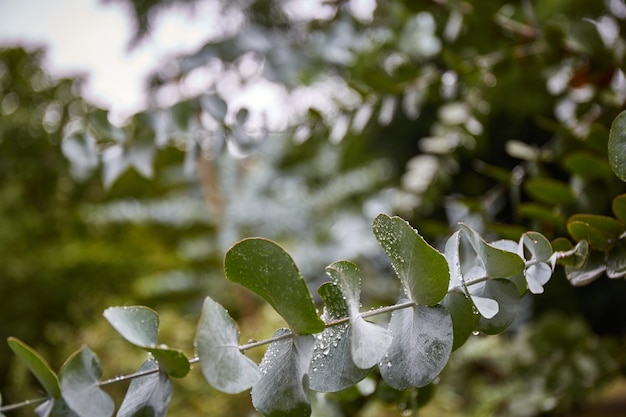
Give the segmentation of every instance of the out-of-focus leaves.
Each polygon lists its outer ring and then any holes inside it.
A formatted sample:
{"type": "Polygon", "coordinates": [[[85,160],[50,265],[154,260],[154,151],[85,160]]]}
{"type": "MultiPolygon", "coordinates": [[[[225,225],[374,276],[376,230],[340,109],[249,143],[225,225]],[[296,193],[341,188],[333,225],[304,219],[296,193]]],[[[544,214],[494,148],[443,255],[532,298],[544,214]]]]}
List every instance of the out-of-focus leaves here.
{"type": "Polygon", "coordinates": [[[566,184],[560,181],[550,178],[532,178],[523,183],[526,191],[534,200],[551,205],[562,206],[567,206],[571,204],[575,201],[575,196],[571,188],[566,184]]]}
{"type": "Polygon", "coordinates": [[[324,330],[324,323],[318,316],[309,291],[305,281],[290,255],[282,248],[270,240],[258,238],[249,238],[239,242],[229,249],[225,257],[225,272],[228,279],[245,287],[263,297],[286,321],[296,334],[309,334],[318,333],[324,330]]]}
{"type": "Polygon", "coordinates": [[[373,229],[375,236],[391,261],[393,267],[403,286],[408,297],[413,301],[422,305],[432,305],[441,301],[446,294],[450,277],[447,263],[445,257],[430,245],[404,220],[399,217],[390,217],[384,214],[379,214],[373,222],[373,229]]]}
{"type": "Polygon", "coordinates": [[[596,179],[609,180],[612,176],[611,168],[606,159],[607,158],[597,156],[588,152],[579,151],[570,153],[564,158],[563,163],[564,166],[571,174],[576,175],[588,181],[594,180],[596,179]]]}
{"type": "Polygon", "coordinates": [[[586,214],[579,214],[570,217],[567,224],[568,230],[573,239],[577,241],[587,240],[592,248],[605,251],[609,249],[616,243],[620,236],[624,231],[625,227],[623,223],[611,217],[598,215],[586,214]]]}
{"type": "Polygon", "coordinates": [[[626,194],[622,194],[614,198],[612,202],[612,210],[615,216],[622,222],[626,223],[626,194]]]}
{"type": "Polygon", "coordinates": [[[626,111],[622,111],[612,123],[609,135],[608,154],[610,164],[613,171],[622,181],[626,181],[626,111]]]}

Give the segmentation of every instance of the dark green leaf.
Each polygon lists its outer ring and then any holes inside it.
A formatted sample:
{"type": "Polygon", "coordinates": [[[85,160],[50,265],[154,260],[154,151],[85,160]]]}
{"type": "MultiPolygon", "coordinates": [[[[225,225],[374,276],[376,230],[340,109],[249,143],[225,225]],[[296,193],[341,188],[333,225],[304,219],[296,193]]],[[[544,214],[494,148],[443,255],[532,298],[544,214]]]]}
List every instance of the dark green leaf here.
{"type": "Polygon", "coordinates": [[[109,322],[126,340],[135,345],[141,347],[156,347],[159,324],[159,318],[156,312],[144,306],[129,306],[127,307],[111,307],[106,309],[103,314],[109,322]]]}
{"type": "Polygon", "coordinates": [[[442,303],[443,306],[446,307],[451,317],[453,326],[453,338],[452,351],[456,350],[464,344],[475,329],[478,324],[480,316],[475,309],[472,301],[463,293],[459,291],[452,291],[447,294],[442,303]]]}
{"type": "Polygon", "coordinates": [[[379,368],[382,376],[387,383],[394,388],[403,390],[412,387],[423,387],[432,382],[440,373],[448,361],[453,342],[453,326],[451,318],[446,308],[440,305],[432,306],[425,306],[417,305],[412,307],[393,311],[389,325],[389,329],[393,335],[392,343],[388,352],[379,364],[379,368]]]}
{"type": "Polygon", "coordinates": [[[515,284],[508,280],[502,279],[484,281],[484,285],[477,294],[486,298],[496,300],[499,306],[498,313],[492,318],[481,317],[477,326],[477,330],[487,334],[497,334],[507,329],[518,315],[520,300],[515,284]]]}
{"type": "Polygon", "coordinates": [[[39,417],[79,417],[76,413],[71,410],[63,398],[53,399],[55,398],[51,398],[46,401],[38,406],[35,410],[36,415],[39,417]]]}
{"type": "Polygon", "coordinates": [[[593,251],[589,255],[587,261],[579,268],[569,265],[565,265],[565,272],[567,278],[573,286],[582,286],[587,285],[594,281],[598,278],[606,271],[607,265],[605,261],[605,255],[603,252],[593,251]]]}
{"type": "MultiPolygon", "coordinates": [[[[300,335],[273,342],[267,349],[260,366],[263,376],[252,388],[252,399],[254,407],[260,412],[268,417],[310,417],[311,409],[308,394],[309,365],[311,361],[314,347],[314,337],[310,335],[300,335]]],[[[274,333],[274,338],[290,333],[288,329],[280,329],[274,333]]]]}
{"type": "MultiPolygon", "coordinates": [[[[310,388],[319,392],[335,392],[350,387],[363,379],[370,373],[372,369],[361,369],[354,364],[351,351],[353,327],[348,323],[328,327],[320,334],[316,335],[315,345],[309,371],[310,381],[310,388]]],[[[320,286],[318,292],[325,305],[323,316],[324,320],[331,321],[348,317],[348,310],[341,291],[335,283],[328,282],[320,286]]]]}
{"type": "Polygon", "coordinates": [[[612,170],[622,181],[626,181],[626,111],[622,111],[612,123],[609,135],[608,150],[608,155],[612,170]]]}
{"type": "MultiPolygon", "coordinates": [[[[165,417],[172,395],[172,383],[168,376],[162,372],[156,372],[132,380],[116,417],[165,417]]],[[[139,372],[144,371],[155,370],[159,367],[154,359],[149,359],[140,367],[139,372]]]]}
{"type": "Polygon", "coordinates": [[[612,202],[612,210],[616,217],[616,218],[625,223],[626,223],[626,194],[622,194],[614,198],[612,202]]]}
{"type": "Polygon", "coordinates": [[[387,350],[391,342],[391,336],[387,329],[381,327],[373,323],[364,320],[359,310],[360,302],[360,277],[356,265],[350,262],[342,261],[334,263],[327,268],[327,272],[340,288],[347,305],[352,326],[351,333],[351,348],[352,358],[354,362],[359,368],[368,369],[376,365],[387,350]]]}
{"type": "Polygon", "coordinates": [[[209,297],[206,297],[197,330],[195,344],[203,375],[211,385],[222,392],[231,393],[237,393],[248,389],[254,385],[262,375],[255,362],[240,352],[238,345],[240,334],[236,323],[224,308],[209,297]]]}
{"type": "Polygon", "coordinates": [[[485,242],[479,234],[464,224],[460,224],[461,229],[481,261],[488,278],[502,278],[515,276],[523,271],[524,267],[524,261],[516,254],[505,250],[499,249],[485,242]]]}
{"type": "Polygon", "coordinates": [[[597,156],[591,153],[579,151],[568,154],[563,161],[564,166],[571,174],[576,175],[586,180],[590,181],[596,179],[610,180],[612,176],[611,168],[606,159],[597,156]]]}
{"type": "Polygon", "coordinates": [[[607,250],[615,243],[612,237],[608,235],[601,230],[587,223],[580,221],[568,221],[567,227],[570,235],[576,241],[587,241],[592,248],[603,251],[607,250]]]}
{"type": "Polygon", "coordinates": [[[379,214],[373,222],[373,231],[377,239],[391,261],[393,267],[403,286],[408,297],[413,301],[421,305],[433,305],[441,301],[447,292],[450,275],[445,257],[430,245],[404,220],[399,217],[390,217],[384,214],[379,214]]]}
{"type": "Polygon", "coordinates": [[[591,226],[597,229],[608,236],[616,238],[620,236],[626,229],[626,226],[620,221],[612,217],[593,214],[577,214],[572,216],[568,220],[568,222],[578,221],[589,224],[591,226]]]}
{"type": "Polygon", "coordinates": [[[144,348],[154,356],[159,365],[159,368],[168,375],[173,377],[180,378],[184,377],[187,375],[191,368],[188,357],[180,350],[170,348],[164,345],[161,345],[156,348],[144,348]]]}
{"type": "Polygon", "coordinates": [[[518,206],[518,215],[523,218],[527,218],[540,221],[549,225],[559,228],[564,227],[566,220],[564,216],[552,207],[549,207],[545,205],[534,203],[523,203],[518,206]]]}
{"type": "Polygon", "coordinates": [[[29,369],[43,387],[49,396],[53,398],[61,398],[61,393],[60,384],[57,375],[52,370],[48,364],[37,352],[20,340],[14,337],[9,337],[7,341],[9,346],[11,349],[29,369]]]}
{"type": "Polygon", "coordinates": [[[309,334],[318,333],[324,330],[324,323],[318,316],[309,291],[305,281],[291,257],[280,246],[273,242],[262,238],[250,238],[239,242],[229,249],[225,258],[225,270],[227,279],[243,286],[263,297],[286,321],[295,334],[309,334]]]}
{"type": "Polygon", "coordinates": [[[112,399],[99,386],[100,379],[102,375],[102,370],[99,359],[88,347],[84,347],[72,355],[67,361],[62,368],[59,375],[60,379],[62,395],[67,404],[75,413],[81,417],[108,417],[112,415],[115,407],[112,399]]]}
{"type": "Polygon", "coordinates": [[[526,191],[534,200],[551,205],[562,206],[566,206],[572,204],[575,200],[575,195],[568,185],[560,181],[549,178],[531,178],[524,183],[525,189],[526,191]]]}

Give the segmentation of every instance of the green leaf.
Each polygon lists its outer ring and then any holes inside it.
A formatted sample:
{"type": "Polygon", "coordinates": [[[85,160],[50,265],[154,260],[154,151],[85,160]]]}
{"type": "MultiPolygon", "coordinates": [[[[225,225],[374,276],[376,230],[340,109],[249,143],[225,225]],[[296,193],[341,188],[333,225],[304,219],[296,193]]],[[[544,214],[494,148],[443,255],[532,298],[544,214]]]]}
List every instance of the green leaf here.
{"type": "Polygon", "coordinates": [[[209,297],[206,296],[196,335],[195,344],[202,372],[207,381],[214,387],[223,392],[232,394],[241,392],[250,388],[260,379],[261,374],[255,362],[240,352],[238,344],[240,335],[236,322],[231,318],[226,309],[209,297]]]}
{"type": "Polygon", "coordinates": [[[622,181],[626,181],[626,111],[622,111],[613,122],[609,133],[608,150],[608,158],[613,171],[622,181]]]}
{"type": "Polygon", "coordinates": [[[309,334],[318,333],[324,330],[325,324],[318,316],[309,291],[305,281],[293,260],[285,250],[275,243],[269,240],[260,238],[249,238],[239,242],[229,249],[225,257],[225,271],[227,279],[243,286],[264,298],[286,321],[295,334],[309,334]]]}
{"type": "Polygon", "coordinates": [[[388,330],[373,323],[364,320],[359,310],[360,302],[360,278],[358,269],[356,265],[350,262],[340,261],[332,264],[326,269],[328,274],[339,286],[347,305],[352,327],[351,342],[351,348],[352,358],[354,362],[359,368],[368,369],[376,365],[387,350],[391,343],[391,336],[388,330]]]}
{"type": "Polygon", "coordinates": [[[390,217],[384,214],[379,214],[373,222],[373,231],[377,239],[389,258],[396,273],[403,285],[405,291],[410,300],[422,305],[434,305],[441,301],[447,292],[450,275],[445,257],[430,245],[404,220],[399,217],[390,217]]]}
{"type": "MultiPolygon", "coordinates": [[[[327,327],[322,333],[315,336],[315,344],[309,370],[310,382],[310,389],[320,392],[335,392],[352,386],[363,379],[370,373],[372,369],[362,369],[356,366],[352,358],[351,348],[353,327],[348,323],[344,323],[327,327]]],[[[319,287],[318,292],[325,305],[322,317],[326,321],[332,321],[348,317],[348,310],[341,291],[335,282],[326,282],[319,287]]]]}
{"type": "Polygon", "coordinates": [[[523,203],[518,206],[518,215],[523,218],[537,220],[560,229],[565,226],[566,220],[564,216],[554,209],[554,207],[549,207],[542,204],[532,203],[523,203]]]}
{"type": "Polygon", "coordinates": [[[463,293],[459,291],[451,291],[445,297],[442,304],[448,311],[451,317],[453,326],[453,338],[452,351],[456,350],[464,344],[472,333],[476,328],[480,319],[480,315],[475,311],[473,302],[463,293]]]}
{"type": "Polygon", "coordinates": [[[551,205],[560,206],[566,206],[574,203],[576,198],[571,188],[566,184],[557,180],[549,178],[531,178],[524,183],[524,187],[526,191],[534,200],[551,205]]]}
{"type": "Polygon", "coordinates": [[[626,194],[621,194],[613,199],[612,204],[612,210],[616,217],[618,219],[624,223],[626,223],[626,194]]]}
{"type": "Polygon", "coordinates": [[[591,181],[597,179],[609,180],[612,178],[612,174],[610,166],[606,159],[607,158],[599,157],[589,152],[577,151],[579,152],[573,152],[564,157],[563,164],[565,169],[574,175],[576,175],[588,181],[591,181]]]}
{"type": "MultiPolygon", "coordinates": [[[[314,347],[314,337],[310,335],[299,335],[271,343],[263,358],[260,366],[263,376],[253,387],[251,392],[253,405],[258,411],[268,417],[274,417],[311,416],[311,407],[308,397],[308,373],[314,347]]],[[[274,333],[274,338],[290,333],[288,329],[280,329],[274,333]]]]}
{"type": "Polygon", "coordinates": [[[63,366],[60,372],[60,376],[61,389],[63,398],[67,404],[75,413],[81,417],[108,417],[112,415],[115,407],[112,398],[100,388],[99,384],[102,374],[102,370],[100,362],[96,355],[86,346],[71,356],[63,366]]]}
{"type": "Polygon", "coordinates": [[[568,221],[567,228],[570,235],[575,241],[587,241],[592,248],[603,251],[609,250],[616,242],[615,237],[610,235],[586,222],[575,220],[568,221]]]}
{"type": "MultiPolygon", "coordinates": [[[[156,372],[132,380],[116,417],[142,417],[146,416],[155,417],[165,417],[167,413],[173,390],[172,383],[167,374],[160,372],[156,372]]],[[[159,367],[154,359],[149,359],[140,367],[139,372],[159,369],[159,367]]]]}
{"type": "Polygon", "coordinates": [[[519,309],[520,299],[515,284],[508,280],[504,279],[489,280],[484,282],[484,286],[476,294],[486,298],[496,300],[499,307],[497,314],[491,318],[481,317],[478,324],[477,329],[482,332],[491,335],[500,333],[508,328],[517,316],[519,309]]]}
{"type": "Polygon", "coordinates": [[[592,251],[589,255],[587,260],[582,267],[577,268],[570,265],[565,265],[565,274],[570,283],[574,286],[584,286],[589,284],[597,279],[606,271],[607,267],[605,260],[605,254],[597,251],[592,251]]]}
{"type": "Polygon", "coordinates": [[[127,306],[122,307],[111,307],[106,309],[103,314],[104,316],[120,335],[133,344],[140,347],[156,347],[159,324],[159,318],[157,313],[153,310],[143,306],[127,306]]]}
{"type": "Polygon", "coordinates": [[[526,270],[525,273],[529,291],[534,294],[540,294],[544,292],[543,286],[549,281],[552,275],[552,268],[546,263],[538,263],[529,266],[526,270]]]}
{"type": "Polygon", "coordinates": [[[78,414],[71,410],[63,398],[51,398],[46,401],[38,406],[35,410],[35,414],[39,417],[78,417],[78,414]]]}
{"type": "Polygon", "coordinates": [[[501,278],[512,277],[522,272],[524,268],[524,261],[517,254],[497,248],[485,242],[479,234],[464,224],[460,224],[460,228],[466,237],[481,261],[485,271],[487,278],[501,278]]]}
{"type": "Polygon", "coordinates": [[[612,217],[593,214],[577,214],[570,217],[568,221],[578,221],[586,223],[610,237],[618,238],[626,229],[624,223],[612,217]]]}
{"type": "Polygon", "coordinates": [[[61,390],[59,381],[57,375],[52,370],[46,361],[33,349],[20,340],[14,337],[8,337],[7,342],[12,351],[14,352],[33,374],[45,390],[48,395],[53,398],[61,398],[61,390]]]}
{"type": "Polygon", "coordinates": [[[180,350],[170,348],[164,345],[159,345],[159,347],[153,348],[143,348],[152,354],[157,361],[161,370],[171,377],[182,378],[188,374],[191,368],[188,357],[180,350]]]}
{"type": "Polygon", "coordinates": [[[394,311],[389,324],[389,329],[393,337],[389,351],[383,358],[379,365],[381,375],[388,384],[394,388],[402,390],[414,387],[423,387],[432,382],[440,373],[448,361],[453,342],[453,333],[452,320],[446,308],[440,305],[432,306],[425,306],[418,305],[394,311]]]}
{"type": "Polygon", "coordinates": [[[551,242],[541,234],[537,232],[530,231],[523,234],[520,240],[522,247],[530,253],[530,258],[525,258],[532,260],[542,262],[548,262],[553,253],[551,242]]]}

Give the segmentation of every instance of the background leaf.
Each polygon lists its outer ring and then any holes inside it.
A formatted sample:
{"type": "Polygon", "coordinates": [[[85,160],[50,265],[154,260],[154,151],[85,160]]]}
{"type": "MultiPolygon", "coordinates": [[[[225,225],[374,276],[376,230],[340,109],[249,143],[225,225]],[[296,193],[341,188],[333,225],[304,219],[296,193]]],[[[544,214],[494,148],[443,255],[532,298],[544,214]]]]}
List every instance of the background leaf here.
{"type": "Polygon", "coordinates": [[[61,393],[60,384],[57,375],[55,374],[47,363],[37,352],[20,340],[14,337],[9,337],[7,341],[9,346],[11,349],[29,369],[43,387],[49,396],[53,398],[61,398],[61,393]]]}
{"type": "Polygon", "coordinates": [[[622,194],[612,199],[612,210],[617,219],[618,219],[626,224],[626,194],[622,194]]]}
{"type": "Polygon", "coordinates": [[[402,390],[412,387],[422,387],[432,382],[443,369],[448,361],[453,342],[453,330],[451,317],[446,308],[440,305],[434,306],[416,306],[393,311],[389,326],[393,338],[392,343],[388,352],[379,364],[379,368],[382,376],[387,383],[394,388],[402,390]]]}
{"type": "Polygon", "coordinates": [[[238,346],[240,334],[236,323],[222,306],[210,298],[206,297],[197,330],[195,344],[203,375],[211,385],[222,392],[231,393],[239,393],[252,387],[260,378],[261,374],[256,363],[242,353],[238,346]]]}
{"type": "Polygon", "coordinates": [[[609,135],[608,150],[608,157],[613,171],[622,181],[626,181],[626,111],[622,111],[612,123],[609,135]]]}
{"type": "MultiPolygon", "coordinates": [[[[167,413],[173,390],[172,383],[167,374],[160,372],[147,375],[132,380],[116,417],[141,417],[145,416],[156,417],[165,417],[167,413]]],[[[149,359],[140,367],[139,371],[146,371],[160,368],[154,359],[149,359]]]]}
{"type": "Polygon", "coordinates": [[[100,379],[102,375],[102,370],[99,359],[87,346],[72,355],[64,365],[61,370],[59,375],[61,384],[63,398],[71,409],[81,417],[108,417],[112,415],[115,407],[113,401],[109,395],[102,390],[99,386],[100,379]]]}
{"type": "Polygon", "coordinates": [[[550,178],[539,178],[535,177],[529,179],[524,183],[524,187],[527,193],[536,201],[556,206],[566,206],[575,202],[575,196],[571,188],[566,184],[560,181],[550,178]]]}
{"type": "MultiPolygon", "coordinates": [[[[268,417],[291,416],[309,416],[311,412],[311,407],[308,397],[308,373],[314,346],[314,337],[310,335],[301,335],[273,342],[269,347],[264,356],[260,366],[263,376],[252,388],[252,401],[255,408],[260,412],[268,417]]],[[[273,334],[275,338],[290,332],[288,329],[280,329],[273,334]]]]}
{"type": "Polygon", "coordinates": [[[379,214],[373,222],[373,231],[378,241],[390,259],[391,263],[405,290],[409,299],[421,305],[433,305],[441,301],[447,292],[450,275],[445,257],[430,245],[404,220],[399,217],[390,217],[384,214],[379,214]]]}
{"type": "Polygon", "coordinates": [[[309,291],[305,281],[294,262],[287,252],[274,242],[260,238],[251,238],[240,241],[228,250],[225,257],[225,270],[227,279],[241,285],[258,294],[274,307],[277,312],[284,318],[294,333],[299,334],[311,334],[323,331],[325,327],[324,323],[318,316],[309,291]]]}
{"type": "Polygon", "coordinates": [[[519,309],[520,299],[515,284],[508,280],[504,279],[487,280],[479,293],[480,296],[496,300],[499,306],[498,313],[491,318],[481,317],[478,324],[477,329],[482,332],[491,335],[500,333],[508,328],[517,316],[519,309]]]}

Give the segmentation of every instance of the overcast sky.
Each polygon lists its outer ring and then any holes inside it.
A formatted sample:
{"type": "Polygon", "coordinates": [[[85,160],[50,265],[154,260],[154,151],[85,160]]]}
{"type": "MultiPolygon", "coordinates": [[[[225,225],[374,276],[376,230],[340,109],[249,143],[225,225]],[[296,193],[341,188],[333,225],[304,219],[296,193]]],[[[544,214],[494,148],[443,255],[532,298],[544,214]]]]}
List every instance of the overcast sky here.
{"type": "Polygon", "coordinates": [[[98,0],[0,0],[0,46],[15,45],[46,46],[48,51],[45,63],[47,69],[54,75],[63,76],[79,74],[88,74],[88,81],[84,95],[93,103],[112,110],[114,119],[120,120],[142,108],[144,99],[143,88],[145,76],[160,65],[167,56],[179,51],[192,51],[214,34],[215,28],[210,23],[215,13],[210,2],[196,10],[194,17],[182,12],[170,11],[159,21],[154,35],[132,51],[128,52],[128,43],[133,33],[134,24],[130,16],[122,6],[115,3],[103,4],[98,0]]]}

